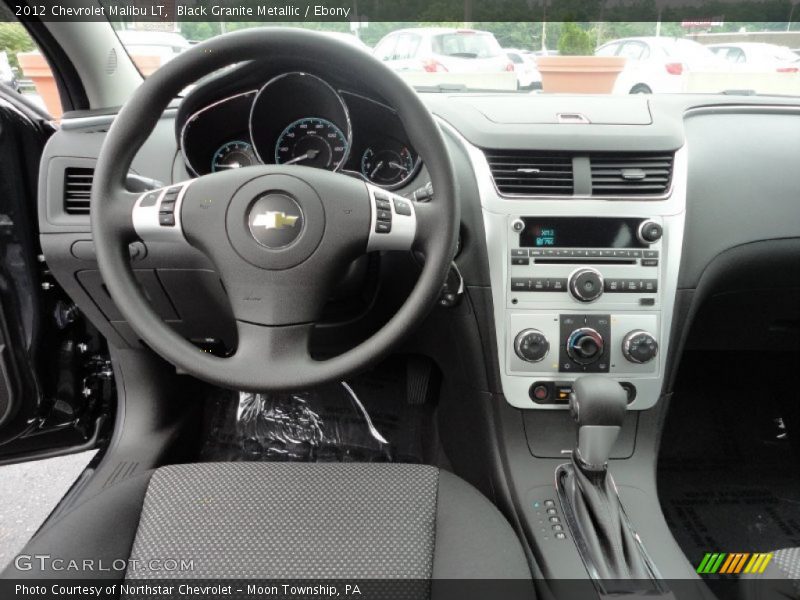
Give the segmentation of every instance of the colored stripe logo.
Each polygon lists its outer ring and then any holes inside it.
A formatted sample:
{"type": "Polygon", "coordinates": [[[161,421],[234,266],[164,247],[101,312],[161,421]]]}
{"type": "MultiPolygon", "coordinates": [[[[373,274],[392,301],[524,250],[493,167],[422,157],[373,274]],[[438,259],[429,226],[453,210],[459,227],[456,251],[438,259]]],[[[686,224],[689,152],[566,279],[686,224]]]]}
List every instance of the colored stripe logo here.
{"type": "Polygon", "coordinates": [[[758,574],[764,572],[772,558],[772,553],[706,553],[696,570],[697,574],[730,574],[749,573],[758,574]]]}

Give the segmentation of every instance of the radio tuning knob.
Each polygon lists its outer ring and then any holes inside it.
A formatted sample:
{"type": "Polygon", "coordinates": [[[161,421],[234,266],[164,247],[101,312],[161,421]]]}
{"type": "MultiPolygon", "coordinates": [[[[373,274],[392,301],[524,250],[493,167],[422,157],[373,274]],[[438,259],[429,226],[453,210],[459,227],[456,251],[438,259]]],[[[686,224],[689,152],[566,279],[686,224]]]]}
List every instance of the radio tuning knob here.
{"type": "Polygon", "coordinates": [[[641,364],[649,362],[656,357],[658,350],[658,343],[653,335],[643,330],[633,330],[626,335],[622,343],[622,351],[625,358],[630,362],[641,364]]]}
{"type": "Polygon", "coordinates": [[[574,271],[570,277],[568,287],[569,291],[574,298],[581,302],[590,302],[599,298],[603,291],[604,284],[602,275],[596,269],[590,268],[582,268],[574,271]]]}
{"type": "Polygon", "coordinates": [[[647,220],[642,222],[638,229],[637,236],[640,242],[648,245],[656,242],[663,236],[663,229],[661,225],[651,220],[647,220]]]}
{"type": "Polygon", "coordinates": [[[550,347],[549,342],[546,337],[541,331],[532,328],[521,331],[516,337],[514,343],[514,348],[515,352],[519,358],[527,362],[538,362],[544,359],[548,353],[550,347]]]}

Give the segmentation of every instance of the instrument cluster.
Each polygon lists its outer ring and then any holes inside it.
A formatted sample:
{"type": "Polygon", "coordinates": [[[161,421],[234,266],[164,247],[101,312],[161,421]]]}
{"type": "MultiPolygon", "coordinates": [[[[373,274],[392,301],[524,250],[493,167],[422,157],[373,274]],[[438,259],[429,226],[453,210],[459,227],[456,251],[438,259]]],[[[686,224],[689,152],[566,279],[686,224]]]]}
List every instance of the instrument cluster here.
{"type": "Polygon", "coordinates": [[[302,165],[347,173],[388,189],[397,189],[409,183],[420,170],[421,160],[411,146],[397,114],[384,104],[356,93],[335,89],[324,79],[309,73],[294,71],[275,76],[260,88],[233,94],[204,106],[189,116],[181,128],[179,141],[187,169],[196,176],[260,164],[302,165]]]}

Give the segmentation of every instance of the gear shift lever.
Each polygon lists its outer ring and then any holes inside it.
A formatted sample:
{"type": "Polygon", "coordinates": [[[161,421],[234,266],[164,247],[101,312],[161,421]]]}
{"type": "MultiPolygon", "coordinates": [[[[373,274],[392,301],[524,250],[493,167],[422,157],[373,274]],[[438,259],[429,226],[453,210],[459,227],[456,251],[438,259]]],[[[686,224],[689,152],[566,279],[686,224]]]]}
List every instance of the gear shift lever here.
{"type": "Polygon", "coordinates": [[[585,376],[576,380],[570,399],[570,412],[577,425],[576,447],[573,454],[579,467],[586,472],[597,472],[605,470],[613,447],[621,430],[627,408],[627,393],[617,382],[602,376],[585,376]]]}
{"type": "Polygon", "coordinates": [[[576,445],[572,453],[571,464],[562,466],[557,475],[558,483],[567,519],[582,555],[594,578],[604,580],[652,580],[653,573],[638,541],[625,516],[612,478],[607,468],[612,449],[622,427],[627,407],[627,392],[615,381],[603,376],[583,376],[575,381],[570,399],[570,410],[576,424],[576,445]]]}

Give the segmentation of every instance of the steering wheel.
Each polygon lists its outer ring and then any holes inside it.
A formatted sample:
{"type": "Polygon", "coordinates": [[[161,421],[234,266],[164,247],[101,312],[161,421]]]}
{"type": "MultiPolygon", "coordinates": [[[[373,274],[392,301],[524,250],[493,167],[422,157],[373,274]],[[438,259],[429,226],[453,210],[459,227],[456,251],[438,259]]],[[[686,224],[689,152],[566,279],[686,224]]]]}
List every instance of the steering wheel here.
{"type": "Polygon", "coordinates": [[[91,196],[91,223],[99,268],[110,295],[131,327],[159,355],[189,374],[206,381],[236,390],[261,391],[299,389],[341,379],[379,360],[421,321],[436,301],[454,253],[459,220],[453,169],[440,128],[415,92],[390,69],[361,50],[319,33],[279,28],[241,30],[201,43],[170,61],[145,80],[117,116],[106,137],[97,162],[91,196]],[[316,56],[322,67],[348,67],[396,110],[413,145],[427,166],[437,196],[430,203],[418,204],[352,177],[320,169],[298,166],[265,165],[211,174],[139,195],[126,190],[124,183],[134,157],[153,130],[168,104],[187,86],[221,68],[266,56],[316,56]],[[204,253],[215,266],[225,288],[237,326],[237,351],[225,358],[203,352],[164,323],[145,298],[131,268],[128,247],[135,240],[188,244],[204,253]],[[317,361],[309,353],[310,334],[337,279],[352,261],[364,253],[381,250],[416,250],[425,255],[424,267],[411,293],[395,315],[371,337],[339,356],[317,361]]]}

